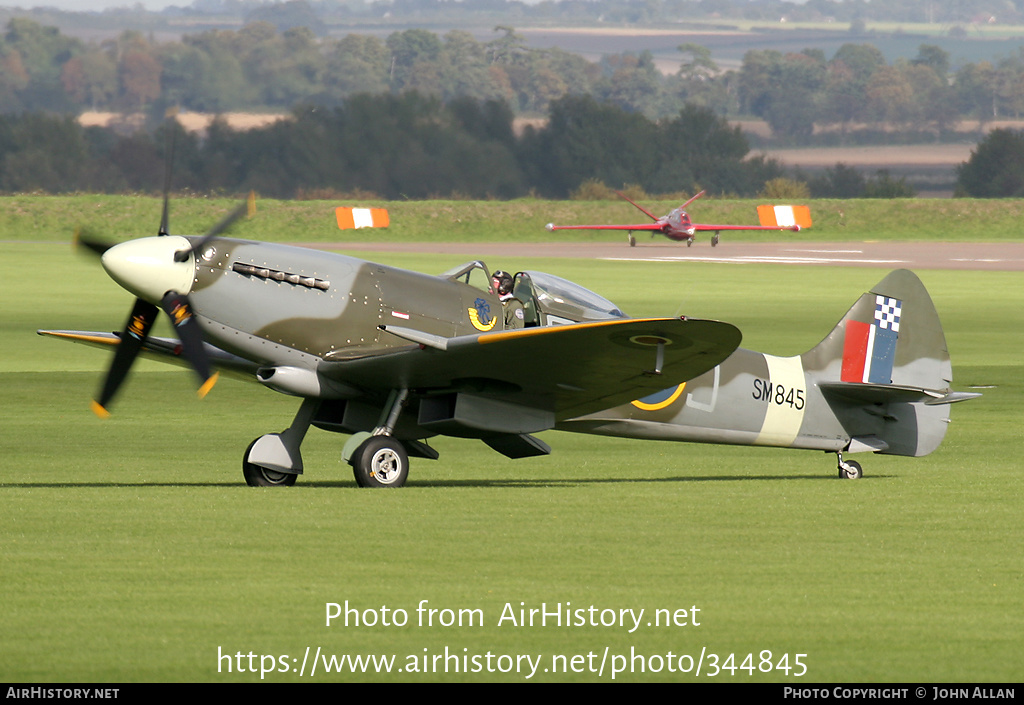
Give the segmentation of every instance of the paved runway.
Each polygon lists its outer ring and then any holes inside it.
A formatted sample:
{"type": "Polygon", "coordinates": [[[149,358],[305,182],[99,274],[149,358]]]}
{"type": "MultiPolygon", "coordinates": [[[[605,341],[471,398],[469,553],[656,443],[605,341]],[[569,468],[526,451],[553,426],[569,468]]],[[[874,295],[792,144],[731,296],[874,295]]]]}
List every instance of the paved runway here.
{"type": "Polygon", "coordinates": [[[909,242],[771,243],[723,243],[713,248],[706,242],[699,242],[690,247],[674,243],[639,244],[631,248],[625,243],[384,243],[339,243],[315,244],[309,246],[349,252],[375,251],[428,252],[464,255],[468,258],[491,259],[501,257],[591,258],[607,260],[703,262],[746,264],[822,265],[885,268],[1024,271],[1024,243],[909,242]]]}

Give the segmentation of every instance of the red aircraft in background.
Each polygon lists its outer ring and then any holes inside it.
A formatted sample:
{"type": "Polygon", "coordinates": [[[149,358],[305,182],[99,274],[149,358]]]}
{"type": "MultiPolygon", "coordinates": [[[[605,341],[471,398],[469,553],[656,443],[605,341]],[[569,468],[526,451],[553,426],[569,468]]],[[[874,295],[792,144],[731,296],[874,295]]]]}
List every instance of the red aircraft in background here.
{"type": "Polygon", "coordinates": [[[706,193],[702,190],[679,207],[673,210],[667,215],[659,218],[620,192],[615,192],[652,219],[652,223],[625,225],[557,225],[550,223],[545,226],[548,231],[567,229],[628,230],[628,240],[631,247],[637,245],[633,231],[650,231],[653,236],[659,233],[674,241],[686,241],[688,246],[692,245],[698,231],[714,231],[711,241],[712,246],[716,246],[720,238],[720,230],[747,230],[798,231],[812,224],[808,206],[775,206],[767,205],[757,206],[760,225],[730,225],[693,223],[684,208],[706,193]]]}

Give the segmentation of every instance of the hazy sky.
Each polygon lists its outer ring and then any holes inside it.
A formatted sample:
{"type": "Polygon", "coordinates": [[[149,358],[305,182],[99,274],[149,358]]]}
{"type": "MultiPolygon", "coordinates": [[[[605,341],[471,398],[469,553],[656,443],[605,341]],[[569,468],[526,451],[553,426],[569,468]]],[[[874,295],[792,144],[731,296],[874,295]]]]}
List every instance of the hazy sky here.
{"type": "Polygon", "coordinates": [[[137,3],[142,5],[148,10],[160,10],[172,5],[189,6],[193,0],[19,0],[0,0],[0,6],[7,7],[20,7],[24,8],[37,7],[53,7],[64,10],[79,11],[100,10],[113,7],[134,7],[137,3]]]}

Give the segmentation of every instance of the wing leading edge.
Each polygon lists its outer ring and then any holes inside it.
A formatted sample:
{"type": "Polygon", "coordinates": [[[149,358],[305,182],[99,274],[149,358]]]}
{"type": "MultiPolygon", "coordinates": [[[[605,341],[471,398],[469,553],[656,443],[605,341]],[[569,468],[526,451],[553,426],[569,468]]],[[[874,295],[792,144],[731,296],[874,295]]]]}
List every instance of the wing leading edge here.
{"type": "Polygon", "coordinates": [[[549,224],[545,227],[548,231],[561,230],[619,230],[642,231],[654,231],[659,232],[665,229],[665,223],[651,223],[628,225],[560,225],[549,224]]]}
{"type": "Polygon", "coordinates": [[[696,231],[786,231],[797,232],[801,230],[800,224],[784,225],[730,225],[702,224],[694,223],[690,226],[696,231]]]}
{"type": "MultiPolygon", "coordinates": [[[[61,339],[102,349],[114,349],[120,342],[120,337],[117,333],[89,331],[61,330],[37,330],[39,335],[61,339]]],[[[183,351],[181,343],[178,339],[149,336],[143,344],[141,352],[145,357],[189,368],[189,363],[182,355],[183,351]]],[[[248,360],[226,352],[207,343],[203,343],[210,362],[218,369],[239,375],[246,379],[250,379],[258,369],[258,365],[248,360]]]]}

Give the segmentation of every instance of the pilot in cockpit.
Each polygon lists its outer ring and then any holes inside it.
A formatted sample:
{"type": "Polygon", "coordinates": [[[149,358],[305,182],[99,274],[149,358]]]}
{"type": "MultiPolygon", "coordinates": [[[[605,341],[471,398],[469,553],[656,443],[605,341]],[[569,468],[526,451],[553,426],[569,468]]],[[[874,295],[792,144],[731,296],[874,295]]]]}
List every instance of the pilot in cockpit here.
{"type": "Polygon", "coordinates": [[[514,282],[512,275],[502,270],[497,270],[492,275],[492,286],[502,304],[504,316],[504,329],[519,329],[524,327],[525,315],[523,303],[513,295],[512,291],[514,282]]]}

